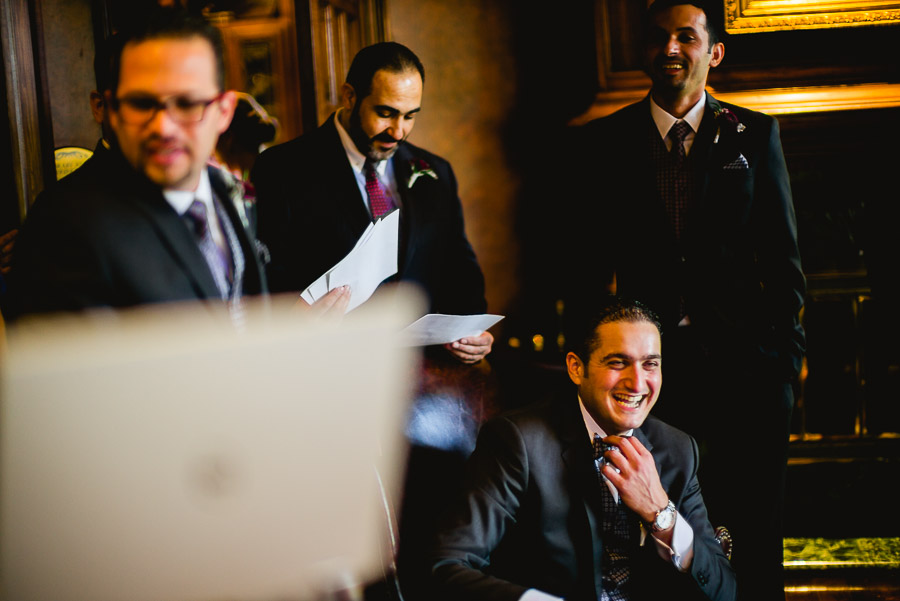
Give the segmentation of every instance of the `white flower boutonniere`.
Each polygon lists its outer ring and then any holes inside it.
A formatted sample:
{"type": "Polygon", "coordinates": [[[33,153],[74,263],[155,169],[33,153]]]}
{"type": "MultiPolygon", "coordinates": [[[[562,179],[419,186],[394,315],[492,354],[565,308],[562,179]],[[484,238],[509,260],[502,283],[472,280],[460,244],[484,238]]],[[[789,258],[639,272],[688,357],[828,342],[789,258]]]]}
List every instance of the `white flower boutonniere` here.
{"type": "Polygon", "coordinates": [[[746,130],[746,126],[740,122],[739,118],[731,111],[727,108],[721,107],[717,107],[715,111],[714,116],[718,124],[717,132],[713,144],[718,143],[723,127],[727,130],[731,130],[737,133],[741,133],[746,130]]]}
{"type": "Polygon", "coordinates": [[[411,188],[420,176],[426,175],[436,180],[439,179],[437,175],[427,162],[421,159],[418,158],[410,160],[410,165],[411,173],[408,182],[408,188],[411,188]]]}

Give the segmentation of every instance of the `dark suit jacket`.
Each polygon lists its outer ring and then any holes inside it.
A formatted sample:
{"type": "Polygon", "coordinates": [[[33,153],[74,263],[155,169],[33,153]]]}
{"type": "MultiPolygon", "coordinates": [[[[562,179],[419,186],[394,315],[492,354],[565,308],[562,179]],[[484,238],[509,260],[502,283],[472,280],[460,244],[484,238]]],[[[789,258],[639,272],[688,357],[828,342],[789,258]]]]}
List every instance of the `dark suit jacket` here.
{"type": "MultiPolygon", "coordinates": [[[[26,313],[65,311],[102,306],[118,308],[150,303],[220,298],[215,282],[192,233],[167,202],[157,186],[135,171],[118,151],[112,150],[96,154],[77,170],[43,192],[33,205],[18,237],[13,260],[10,307],[12,317],[26,313]]],[[[266,292],[265,279],[257,259],[256,246],[244,229],[215,169],[209,171],[213,188],[231,218],[246,259],[243,294],[250,295],[266,292]]]]}
{"type": "MultiPolygon", "coordinates": [[[[592,448],[574,392],[571,397],[525,408],[490,421],[482,428],[476,448],[468,463],[464,494],[448,515],[438,537],[433,572],[437,585],[447,599],[486,600],[515,600],[530,587],[571,600],[596,600],[600,596],[602,555],[600,483],[593,459],[592,448]]],[[[634,599],[735,599],[735,580],[729,563],[714,537],[696,479],[698,449],[692,438],[652,417],[634,434],[653,454],[662,485],[680,513],[694,530],[693,561],[688,572],[682,573],[658,555],[654,541],[648,539],[633,562],[634,599]]]]}
{"type": "Polygon", "coordinates": [[[805,280],[801,270],[795,216],[777,122],[772,117],[718,101],[707,94],[707,107],[688,159],[697,172],[700,198],[688,214],[688,224],[679,245],[656,187],[649,142],[651,134],[659,137],[650,113],[649,98],[582,127],[580,151],[589,163],[581,170],[591,178],[593,194],[576,197],[576,220],[585,228],[575,237],[586,245],[579,252],[590,271],[581,271],[577,287],[608,279],[615,271],[618,293],[644,300],[660,313],[665,328],[674,328],[679,318],[679,295],[683,295],[692,324],[711,349],[727,349],[734,359],[789,376],[798,373],[805,339],[797,317],[805,296],[805,280]],[[723,115],[716,119],[715,112],[725,107],[746,127],[741,131],[723,115]],[[740,155],[746,159],[746,167],[740,165],[740,155]]]}
{"type": "MultiPolygon", "coordinates": [[[[371,221],[333,120],[333,114],[321,127],[303,136],[266,150],[256,161],[251,176],[258,198],[258,232],[260,240],[268,246],[273,260],[267,268],[272,291],[303,290],[348,253],[371,221]]],[[[392,159],[402,203],[398,279],[419,284],[429,296],[432,311],[457,314],[479,314],[486,308],[482,273],[466,236],[456,180],[449,163],[437,156],[404,141],[398,148],[392,159]],[[427,176],[420,176],[410,189],[408,185],[413,161],[424,161],[438,176],[436,180],[427,176]]]]}

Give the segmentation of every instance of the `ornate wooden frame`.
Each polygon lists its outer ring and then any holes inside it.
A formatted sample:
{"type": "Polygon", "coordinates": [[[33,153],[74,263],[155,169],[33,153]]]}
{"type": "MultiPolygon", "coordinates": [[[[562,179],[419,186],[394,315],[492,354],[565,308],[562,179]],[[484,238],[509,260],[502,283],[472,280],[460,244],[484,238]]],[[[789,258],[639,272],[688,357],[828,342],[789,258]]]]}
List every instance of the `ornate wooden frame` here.
{"type": "Polygon", "coordinates": [[[827,28],[900,23],[900,2],[880,0],[724,0],[725,16],[725,28],[728,33],[737,34],[772,31],[827,28]]]}

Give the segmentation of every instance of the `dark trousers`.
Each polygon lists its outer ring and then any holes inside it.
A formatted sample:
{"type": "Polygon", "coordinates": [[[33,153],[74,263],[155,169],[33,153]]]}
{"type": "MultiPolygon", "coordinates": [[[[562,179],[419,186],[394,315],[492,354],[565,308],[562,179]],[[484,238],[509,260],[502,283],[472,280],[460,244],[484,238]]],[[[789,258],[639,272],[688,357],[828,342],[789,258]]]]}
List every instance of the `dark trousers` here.
{"type": "Polygon", "coordinates": [[[712,525],[728,527],[734,539],[733,563],[738,581],[738,596],[741,601],[783,599],[783,501],[791,415],[794,399],[792,383],[785,380],[784,374],[762,361],[755,361],[733,348],[712,348],[702,340],[691,326],[668,329],[663,336],[663,390],[653,414],[696,437],[701,451],[699,480],[712,525]]]}

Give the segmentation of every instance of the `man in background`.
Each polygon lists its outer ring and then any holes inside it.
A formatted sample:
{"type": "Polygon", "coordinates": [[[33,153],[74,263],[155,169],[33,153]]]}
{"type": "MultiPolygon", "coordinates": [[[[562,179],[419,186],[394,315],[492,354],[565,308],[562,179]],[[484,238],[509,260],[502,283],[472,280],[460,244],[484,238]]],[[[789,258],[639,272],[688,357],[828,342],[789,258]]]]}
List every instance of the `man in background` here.
{"type": "MultiPolygon", "coordinates": [[[[594,194],[580,195],[575,213],[585,229],[573,238],[580,243],[573,266],[600,276],[601,287],[645,301],[661,315],[666,335],[666,390],[655,413],[697,438],[704,456],[701,480],[713,524],[726,526],[735,537],[734,563],[742,599],[783,599],[782,507],[793,390],[805,346],[798,315],[805,295],[791,191],[776,120],[769,116],[719,101],[705,91],[708,72],[723,61],[726,49],[703,2],[659,0],[649,8],[645,33],[645,67],[653,83],[649,95],[642,101],[583,127],[581,147],[594,194]]],[[[589,290],[580,290],[573,300],[592,298],[589,290]]],[[[571,274],[576,286],[591,280],[571,274]]]]}

